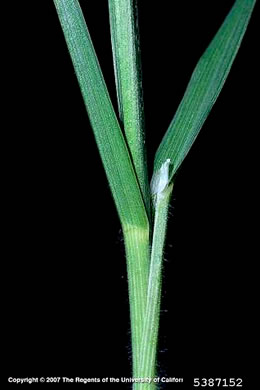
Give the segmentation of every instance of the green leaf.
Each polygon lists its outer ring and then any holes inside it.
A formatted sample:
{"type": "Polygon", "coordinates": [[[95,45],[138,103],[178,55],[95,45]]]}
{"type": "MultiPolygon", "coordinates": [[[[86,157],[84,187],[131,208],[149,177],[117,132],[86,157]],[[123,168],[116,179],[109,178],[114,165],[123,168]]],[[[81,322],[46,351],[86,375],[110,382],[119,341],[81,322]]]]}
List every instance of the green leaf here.
{"type": "Polygon", "coordinates": [[[237,0],[216,35],[196,66],[183,98],[173,119],[156,153],[154,165],[154,170],[155,174],[167,159],[171,160],[172,169],[170,175],[170,180],[177,170],[190,149],[207,117],[221,90],[227,77],[242,40],[255,4],[256,0],[237,0]]]}
{"type": "Polygon", "coordinates": [[[109,8],[110,24],[113,54],[113,58],[115,74],[119,113],[121,119],[123,123],[126,138],[132,158],[139,183],[148,214],[150,210],[150,197],[146,157],[146,153],[144,145],[144,116],[142,92],[141,87],[142,83],[141,76],[141,66],[139,48],[139,39],[136,0],[109,0],[109,8]]]}
{"type": "MultiPolygon", "coordinates": [[[[133,375],[137,372],[140,355],[140,348],[146,301],[150,252],[149,231],[149,224],[142,196],[125,140],[122,133],[110,100],[108,93],[98,62],[81,9],[77,0],[53,0],[55,4],[75,70],[102,160],[117,208],[122,225],[126,251],[130,307],[133,363],[133,375]]],[[[87,169],[95,170],[95,166],[86,167],[86,181],[87,179],[87,169]]],[[[89,182],[89,190],[95,191],[95,187],[89,182]]],[[[86,153],[88,152],[86,144],[86,153]]]]}
{"type": "MultiPolygon", "coordinates": [[[[122,225],[127,226],[137,226],[148,230],[148,221],[142,197],[128,150],[109,96],[101,71],[91,40],[80,6],[77,0],[53,0],[56,8],[81,90],[102,160],[122,225]]],[[[90,183],[88,183],[90,191],[95,191],[95,187],[90,183]]],[[[95,170],[95,166],[86,167],[86,169],[95,170]]],[[[85,180],[87,181],[87,171],[85,180]]],[[[88,152],[86,144],[86,153],[88,152]]]]}

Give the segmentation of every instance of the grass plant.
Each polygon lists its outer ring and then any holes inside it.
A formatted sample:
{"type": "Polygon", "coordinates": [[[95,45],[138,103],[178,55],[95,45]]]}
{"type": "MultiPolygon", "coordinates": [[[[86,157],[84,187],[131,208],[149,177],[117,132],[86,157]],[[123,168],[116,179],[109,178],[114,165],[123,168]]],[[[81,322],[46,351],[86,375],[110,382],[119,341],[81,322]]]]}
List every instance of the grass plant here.
{"type": "MultiPolygon", "coordinates": [[[[118,106],[118,116],[113,107],[80,5],[78,0],[54,0],[54,2],[88,114],[122,227],[126,253],[131,323],[133,378],[154,378],[156,374],[156,356],[158,340],[163,251],[166,233],[168,210],[176,173],[200,131],[226,80],[246,30],[255,4],[255,0],[236,0],[212,41],[200,59],[193,72],[182,100],[155,154],[154,167],[150,189],[149,182],[145,143],[144,114],[141,82],[142,82],[137,11],[137,4],[135,0],[108,0],[113,59],[118,106]]],[[[157,385],[153,383],[137,383],[133,385],[134,389],[155,389],[157,385]]]]}

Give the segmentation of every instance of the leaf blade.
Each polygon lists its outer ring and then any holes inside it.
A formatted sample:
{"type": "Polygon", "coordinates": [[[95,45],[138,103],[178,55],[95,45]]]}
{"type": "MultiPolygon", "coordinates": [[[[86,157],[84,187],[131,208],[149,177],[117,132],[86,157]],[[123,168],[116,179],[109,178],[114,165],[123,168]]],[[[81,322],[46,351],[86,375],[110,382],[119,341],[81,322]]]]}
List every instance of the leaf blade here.
{"type": "Polygon", "coordinates": [[[122,225],[138,226],[148,229],[148,221],[142,197],[135,174],[129,153],[108,93],[89,33],[86,23],[79,4],[77,0],[54,0],[55,5],[69,51],[80,87],[98,147],[103,164],[122,225]]]}
{"type": "Polygon", "coordinates": [[[210,44],[202,56],[194,70],[185,92],[182,100],[172,121],[157,150],[154,162],[154,175],[158,171],[161,165],[170,157],[172,167],[170,178],[171,180],[190,149],[205,121],[219,94],[224,84],[232,65],[242,40],[251,16],[256,0],[237,0],[210,44]]]}

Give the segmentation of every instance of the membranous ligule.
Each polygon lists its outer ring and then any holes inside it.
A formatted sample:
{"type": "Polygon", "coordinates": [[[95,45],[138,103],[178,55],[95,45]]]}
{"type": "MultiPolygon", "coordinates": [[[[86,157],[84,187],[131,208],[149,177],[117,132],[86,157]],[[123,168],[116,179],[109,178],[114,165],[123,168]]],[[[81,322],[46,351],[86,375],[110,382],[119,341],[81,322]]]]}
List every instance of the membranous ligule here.
{"type": "Polygon", "coordinates": [[[171,162],[172,161],[168,158],[161,166],[161,167],[153,176],[151,182],[151,191],[153,199],[154,205],[159,198],[163,195],[163,192],[168,185],[169,183],[169,169],[171,162]]]}

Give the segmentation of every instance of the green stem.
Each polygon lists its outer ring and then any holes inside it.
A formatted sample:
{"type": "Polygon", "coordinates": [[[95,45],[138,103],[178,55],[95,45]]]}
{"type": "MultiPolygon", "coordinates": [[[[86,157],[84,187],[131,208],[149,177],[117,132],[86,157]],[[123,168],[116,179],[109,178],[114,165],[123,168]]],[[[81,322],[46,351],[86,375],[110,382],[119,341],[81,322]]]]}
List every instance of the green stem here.
{"type": "Polygon", "coordinates": [[[109,0],[109,6],[110,24],[114,66],[118,101],[119,113],[124,129],[127,142],[145,204],[148,217],[150,217],[150,194],[147,167],[145,142],[144,127],[144,115],[142,89],[141,60],[140,60],[139,37],[137,11],[137,7],[136,0],[109,0]]]}
{"type": "Polygon", "coordinates": [[[147,292],[148,280],[148,273],[150,257],[149,236],[149,229],[145,229],[141,227],[126,225],[123,228],[126,253],[129,297],[130,307],[131,331],[133,374],[134,377],[139,377],[140,373],[140,349],[142,337],[147,292]]]}
{"type": "MultiPolygon", "coordinates": [[[[161,288],[163,253],[164,244],[166,233],[168,211],[173,185],[172,183],[163,189],[163,191],[158,194],[155,205],[155,213],[153,237],[153,242],[152,246],[150,270],[148,285],[147,300],[144,322],[142,341],[140,351],[141,355],[139,377],[144,378],[149,378],[153,379],[156,375],[156,354],[157,350],[160,310],[161,288]]],[[[132,387],[136,390],[156,389],[156,384],[152,382],[150,384],[146,383],[136,384],[132,387]]]]}

